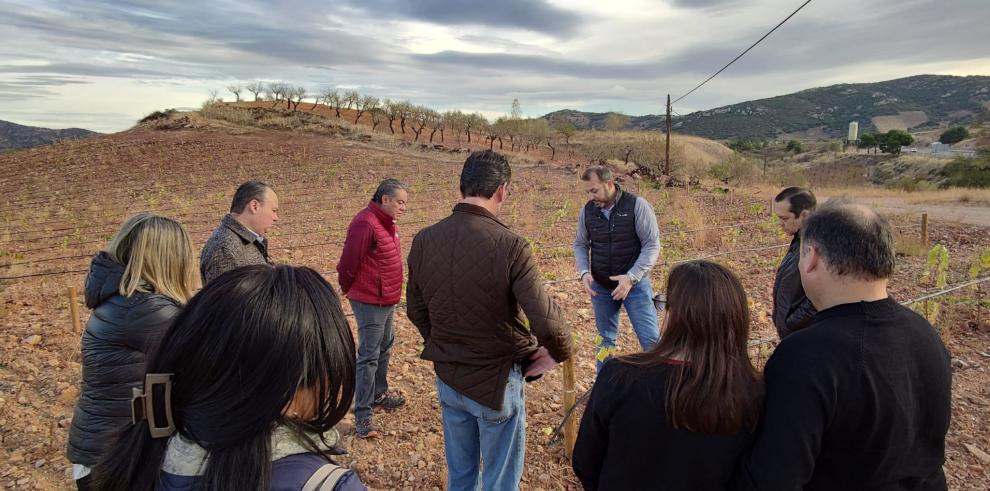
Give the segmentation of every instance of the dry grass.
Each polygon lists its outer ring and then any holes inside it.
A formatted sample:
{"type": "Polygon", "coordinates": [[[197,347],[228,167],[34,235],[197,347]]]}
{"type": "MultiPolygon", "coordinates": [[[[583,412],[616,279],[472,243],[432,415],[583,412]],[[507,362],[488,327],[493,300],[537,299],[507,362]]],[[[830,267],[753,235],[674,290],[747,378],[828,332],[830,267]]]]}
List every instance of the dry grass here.
{"type": "MultiPolygon", "coordinates": [[[[671,138],[671,150],[673,154],[675,146],[679,148],[683,158],[689,161],[696,161],[708,165],[722,162],[731,156],[735,152],[722,144],[713,140],[695,136],[672,133],[671,138]]],[[[647,138],[664,138],[663,134],[653,131],[622,131],[618,132],[598,131],[582,131],[570,140],[574,143],[583,144],[608,143],[630,141],[640,141],[647,138]]]]}

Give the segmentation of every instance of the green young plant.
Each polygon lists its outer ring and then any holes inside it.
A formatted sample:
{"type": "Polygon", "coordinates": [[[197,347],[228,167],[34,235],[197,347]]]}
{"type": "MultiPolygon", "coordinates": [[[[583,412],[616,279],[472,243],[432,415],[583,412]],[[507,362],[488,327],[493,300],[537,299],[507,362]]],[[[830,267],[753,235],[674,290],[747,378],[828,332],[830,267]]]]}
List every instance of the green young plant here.
{"type": "MultiPolygon", "coordinates": [[[[947,285],[947,281],[949,264],[949,251],[943,244],[937,244],[931,248],[928,254],[926,265],[922,277],[922,282],[926,284],[932,285],[939,289],[943,288],[947,285]]],[[[941,301],[938,296],[924,301],[921,305],[921,312],[933,327],[937,322],[941,307],[941,301]]]]}
{"type": "Polygon", "coordinates": [[[551,228],[560,222],[564,218],[566,217],[569,212],[570,204],[570,200],[565,201],[563,205],[553,213],[547,217],[547,222],[546,224],[548,228],[551,228]]]}
{"type": "Polygon", "coordinates": [[[768,221],[763,222],[758,225],[758,229],[763,232],[769,234],[775,234],[782,233],[779,223],[779,218],[774,213],[768,221]]]}
{"type": "Polygon", "coordinates": [[[983,271],[990,270],[990,247],[986,247],[975,254],[971,261],[970,267],[968,271],[968,274],[971,279],[977,278],[983,271]]]}
{"type": "Polygon", "coordinates": [[[740,229],[736,227],[732,227],[724,231],[721,237],[721,241],[724,247],[731,249],[736,245],[737,241],[741,234],[740,229]]]}

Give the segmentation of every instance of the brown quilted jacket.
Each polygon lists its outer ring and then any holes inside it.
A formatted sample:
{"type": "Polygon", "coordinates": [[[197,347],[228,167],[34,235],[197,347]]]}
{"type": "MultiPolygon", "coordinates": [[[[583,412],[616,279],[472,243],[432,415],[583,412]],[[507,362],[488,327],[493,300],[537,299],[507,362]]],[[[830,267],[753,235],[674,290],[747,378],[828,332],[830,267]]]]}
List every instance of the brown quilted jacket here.
{"type": "Polygon", "coordinates": [[[407,316],[417,326],[426,343],[421,358],[434,362],[436,374],[445,383],[476,402],[495,409],[501,408],[510,369],[514,363],[522,363],[541,346],[545,347],[557,362],[565,361],[572,353],[572,339],[559,308],[542,286],[539,272],[528,243],[484,208],[464,203],[455,205],[452,215],[418,233],[412,243],[408,259],[407,316]]]}

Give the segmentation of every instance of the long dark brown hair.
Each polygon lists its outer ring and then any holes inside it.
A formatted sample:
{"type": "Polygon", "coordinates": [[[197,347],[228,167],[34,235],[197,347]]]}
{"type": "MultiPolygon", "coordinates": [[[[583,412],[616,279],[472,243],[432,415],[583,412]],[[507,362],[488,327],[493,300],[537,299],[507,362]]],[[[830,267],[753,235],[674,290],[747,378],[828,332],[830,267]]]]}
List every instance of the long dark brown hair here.
{"type": "MultiPolygon", "coordinates": [[[[177,433],[208,451],[207,463],[194,488],[216,491],[269,490],[271,482],[271,437],[276,424],[286,425],[310,451],[329,459],[312,436],[327,432],[346,415],[355,390],[355,346],[336,293],[320,274],[307,267],[247,266],[223,274],[195,295],[175,320],[148,365],[148,373],[173,373],[172,408],[177,433]],[[298,389],[314,389],[319,396],[314,418],[301,423],[282,414],[298,389]]],[[[155,490],[167,449],[168,438],[151,438],[147,419],[127,428],[93,471],[94,490],[155,490]]]]}
{"type": "Polygon", "coordinates": [[[731,434],[747,428],[753,429],[758,422],[763,402],[763,384],[748,356],[747,348],[750,318],[746,294],[738,278],[728,268],[709,261],[693,261],[674,266],[668,277],[668,298],[667,322],[658,345],[646,352],[619,357],[620,362],[641,367],[652,367],[664,364],[673,364],[673,372],[666,389],[666,408],[672,427],[710,434],[731,434]],[[682,359],[685,363],[670,363],[682,359]]]}

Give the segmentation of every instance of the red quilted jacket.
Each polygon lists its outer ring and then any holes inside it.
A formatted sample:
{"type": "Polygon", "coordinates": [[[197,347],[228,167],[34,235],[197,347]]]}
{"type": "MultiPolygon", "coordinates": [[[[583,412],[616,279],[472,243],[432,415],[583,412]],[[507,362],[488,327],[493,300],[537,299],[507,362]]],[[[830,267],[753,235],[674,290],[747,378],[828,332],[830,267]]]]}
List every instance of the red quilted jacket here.
{"type": "Polygon", "coordinates": [[[345,294],[349,299],[363,303],[378,305],[394,305],[398,303],[401,295],[403,279],[403,268],[398,228],[391,216],[384,212],[377,203],[370,202],[368,206],[356,215],[349,226],[341,259],[337,266],[339,284],[345,294]]]}

